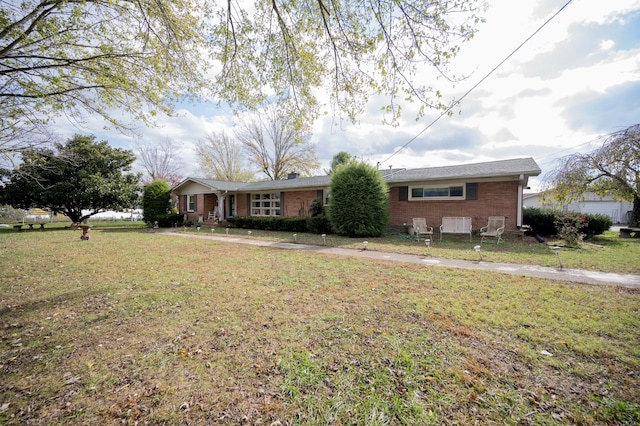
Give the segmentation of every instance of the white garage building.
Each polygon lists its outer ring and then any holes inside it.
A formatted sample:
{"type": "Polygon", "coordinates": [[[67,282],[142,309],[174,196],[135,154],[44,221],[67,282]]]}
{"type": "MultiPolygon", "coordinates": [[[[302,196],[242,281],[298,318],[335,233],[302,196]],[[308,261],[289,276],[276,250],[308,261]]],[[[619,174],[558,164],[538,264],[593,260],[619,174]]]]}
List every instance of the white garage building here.
{"type": "Polygon", "coordinates": [[[567,211],[589,214],[600,214],[609,216],[614,224],[628,224],[630,220],[633,205],[629,202],[614,200],[611,196],[603,197],[598,196],[592,193],[586,193],[583,200],[564,204],[542,201],[542,193],[525,193],[523,196],[523,203],[524,207],[552,208],[567,211]]]}

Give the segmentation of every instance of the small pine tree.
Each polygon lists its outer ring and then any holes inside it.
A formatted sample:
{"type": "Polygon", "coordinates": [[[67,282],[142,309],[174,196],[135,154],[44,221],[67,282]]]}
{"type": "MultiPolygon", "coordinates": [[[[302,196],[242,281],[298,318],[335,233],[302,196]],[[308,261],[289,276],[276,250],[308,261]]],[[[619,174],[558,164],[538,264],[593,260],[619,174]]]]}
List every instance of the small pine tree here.
{"type": "Polygon", "coordinates": [[[335,171],[332,175],[330,187],[331,198],[329,208],[330,220],[337,234],[356,237],[371,237],[382,236],[386,231],[390,215],[388,201],[388,187],[379,171],[367,164],[356,162],[351,162],[335,171]]]}
{"type": "Polygon", "coordinates": [[[148,223],[152,224],[161,215],[166,215],[170,210],[170,198],[171,188],[165,180],[161,179],[157,179],[146,186],[144,190],[142,203],[143,207],[143,219],[148,223]]]}

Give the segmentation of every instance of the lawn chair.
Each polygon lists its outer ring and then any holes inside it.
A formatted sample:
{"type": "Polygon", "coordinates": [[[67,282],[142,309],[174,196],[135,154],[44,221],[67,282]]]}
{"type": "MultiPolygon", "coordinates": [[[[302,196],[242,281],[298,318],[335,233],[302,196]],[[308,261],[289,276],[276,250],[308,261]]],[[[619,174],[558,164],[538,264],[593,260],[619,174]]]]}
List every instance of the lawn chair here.
{"type": "Polygon", "coordinates": [[[427,226],[425,218],[413,218],[413,232],[419,242],[420,235],[427,236],[433,236],[433,227],[427,226]]]}
{"type": "Polygon", "coordinates": [[[503,234],[505,226],[505,217],[499,216],[491,216],[488,218],[488,222],[487,226],[480,228],[480,235],[482,236],[481,241],[481,245],[485,240],[485,238],[495,237],[497,240],[497,245],[502,240],[501,235],[503,234]]]}

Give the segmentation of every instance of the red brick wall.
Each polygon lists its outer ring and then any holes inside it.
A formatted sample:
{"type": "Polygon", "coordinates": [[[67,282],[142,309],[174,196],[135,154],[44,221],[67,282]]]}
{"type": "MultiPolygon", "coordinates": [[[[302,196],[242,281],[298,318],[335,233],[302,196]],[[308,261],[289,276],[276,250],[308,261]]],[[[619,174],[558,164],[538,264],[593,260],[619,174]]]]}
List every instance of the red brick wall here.
{"type": "Polygon", "coordinates": [[[286,192],[284,194],[284,216],[289,217],[308,215],[311,203],[316,199],[317,194],[317,190],[306,190],[308,191],[286,192]]]}
{"type": "Polygon", "coordinates": [[[179,205],[178,207],[181,214],[187,213],[187,220],[196,223],[198,220],[199,214],[202,214],[203,220],[207,220],[208,212],[213,210],[215,206],[217,198],[214,194],[196,194],[196,211],[192,212],[186,212],[187,207],[185,204],[185,195],[178,195],[179,205]]]}
{"type": "Polygon", "coordinates": [[[247,194],[245,193],[238,193],[235,198],[236,198],[236,215],[239,216],[249,216],[249,214],[247,202],[247,194]]]}
{"type": "Polygon", "coordinates": [[[506,216],[505,229],[515,229],[517,224],[518,190],[518,181],[508,182],[478,182],[478,200],[471,200],[449,201],[445,200],[421,201],[399,201],[399,187],[393,187],[390,191],[390,207],[391,217],[390,226],[400,226],[404,224],[411,224],[413,217],[426,218],[427,224],[436,228],[441,224],[441,218],[449,216],[466,217],[472,217],[472,226],[474,230],[487,225],[487,217],[492,216],[506,216]]]}

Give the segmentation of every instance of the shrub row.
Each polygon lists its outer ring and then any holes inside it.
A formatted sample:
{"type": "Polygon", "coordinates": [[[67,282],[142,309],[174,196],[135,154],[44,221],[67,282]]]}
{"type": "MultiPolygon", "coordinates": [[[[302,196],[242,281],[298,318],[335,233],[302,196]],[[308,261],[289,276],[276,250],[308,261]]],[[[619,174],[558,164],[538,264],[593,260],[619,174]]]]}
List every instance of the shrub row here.
{"type": "Polygon", "coordinates": [[[166,228],[177,226],[182,226],[184,221],[183,215],[181,214],[167,213],[169,214],[156,214],[153,219],[158,222],[159,227],[166,228]]]}
{"type": "Polygon", "coordinates": [[[561,210],[557,210],[545,208],[525,208],[523,214],[523,223],[530,226],[534,233],[544,236],[555,236],[558,232],[556,228],[556,218],[571,215],[580,215],[586,217],[587,225],[580,231],[585,234],[585,238],[596,235],[600,235],[609,229],[612,225],[612,221],[610,217],[602,214],[584,214],[573,212],[565,212],[561,210]]]}
{"type": "Polygon", "coordinates": [[[331,233],[331,227],[328,220],[325,216],[303,217],[269,217],[247,216],[240,216],[227,219],[230,223],[239,228],[291,232],[331,233]]]}

